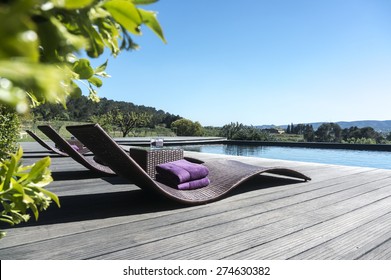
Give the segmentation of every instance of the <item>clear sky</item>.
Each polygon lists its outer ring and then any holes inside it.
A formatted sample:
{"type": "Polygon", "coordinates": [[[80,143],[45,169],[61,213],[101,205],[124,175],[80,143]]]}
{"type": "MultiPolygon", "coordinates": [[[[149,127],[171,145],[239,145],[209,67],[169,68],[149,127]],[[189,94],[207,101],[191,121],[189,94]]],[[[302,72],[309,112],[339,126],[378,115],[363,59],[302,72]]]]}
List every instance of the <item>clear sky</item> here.
{"type": "Polygon", "coordinates": [[[123,52],[118,58],[110,58],[107,71],[112,77],[104,80],[104,86],[98,91],[101,97],[154,107],[199,122],[204,126],[220,126],[233,122],[239,122],[247,125],[303,123],[322,121],[326,122],[364,120],[391,120],[391,0],[161,0],[157,3],[143,8],[158,11],[158,17],[168,42],[164,44],[148,28],[143,27],[143,36],[133,38],[141,47],[138,52],[123,52]]]}

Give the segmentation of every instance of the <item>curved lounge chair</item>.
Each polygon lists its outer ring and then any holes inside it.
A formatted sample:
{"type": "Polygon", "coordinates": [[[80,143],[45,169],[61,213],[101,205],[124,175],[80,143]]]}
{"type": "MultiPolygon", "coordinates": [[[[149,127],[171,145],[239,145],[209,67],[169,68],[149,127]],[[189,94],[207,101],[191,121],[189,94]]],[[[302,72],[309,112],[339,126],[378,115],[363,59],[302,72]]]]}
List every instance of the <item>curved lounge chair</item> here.
{"type": "Polygon", "coordinates": [[[209,178],[211,182],[209,186],[193,190],[179,190],[163,184],[152,179],[98,124],[92,125],[69,126],[66,128],[96,155],[103,160],[109,167],[119,175],[128,179],[144,190],[148,190],[156,192],[176,201],[187,204],[201,204],[214,201],[220,199],[230,191],[245,181],[264,172],[288,176],[305,180],[310,180],[310,178],[301,173],[290,169],[282,168],[268,168],[255,166],[232,160],[218,160],[203,163],[209,170],[209,178]]]}
{"type": "MultiPolygon", "coordinates": [[[[67,155],[68,154],[61,149],[63,148],[61,145],[63,141],[58,141],[59,137],[60,138],[72,145],[71,140],[66,140],[59,135],[50,125],[41,125],[37,127],[50,139],[55,143],[56,148],[59,147],[59,150],[63,152],[63,154],[67,155]]],[[[77,152],[81,154],[85,154],[91,151],[83,145],[79,141],[75,140],[74,141],[78,143],[73,144],[78,147],[78,148],[77,152]]]]}
{"type": "Polygon", "coordinates": [[[29,130],[26,130],[27,133],[36,141],[42,146],[48,150],[62,156],[69,156],[68,154],[62,151],[55,147],[50,146],[50,145],[45,142],[37,135],[33,132],[29,130]]]}
{"type": "Polygon", "coordinates": [[[111,169],[107,166],[99,163],[92,158],[94,157],[87,157],[76,150],[49,125],[42,126],[37,127],[54,142],[60,149],[60,151],[64,151],[64,154],[73,158],[73,159],[87,168],[95,172],[100,173],[104,175],[115,175],[116,173],[111,169]]]}

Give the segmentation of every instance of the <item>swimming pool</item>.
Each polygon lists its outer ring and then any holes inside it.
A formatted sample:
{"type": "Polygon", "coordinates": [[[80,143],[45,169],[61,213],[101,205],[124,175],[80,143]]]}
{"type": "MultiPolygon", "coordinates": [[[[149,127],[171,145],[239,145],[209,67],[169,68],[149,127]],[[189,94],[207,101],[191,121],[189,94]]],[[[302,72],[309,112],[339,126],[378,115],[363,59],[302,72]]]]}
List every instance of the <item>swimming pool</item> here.
{"type": "Polygon", "coordinates": [[[334,149],[302,148],[270,146],[250,146],[242,145],[220,144],[214,145],[189,145],[181,146],[181,148],[187,151],[192,151],[208,153],[244,156],[297,161],[308,162],[331,164],[342,165],[391,169],[391,152],[379,151],[352,150],[334,149]]]}

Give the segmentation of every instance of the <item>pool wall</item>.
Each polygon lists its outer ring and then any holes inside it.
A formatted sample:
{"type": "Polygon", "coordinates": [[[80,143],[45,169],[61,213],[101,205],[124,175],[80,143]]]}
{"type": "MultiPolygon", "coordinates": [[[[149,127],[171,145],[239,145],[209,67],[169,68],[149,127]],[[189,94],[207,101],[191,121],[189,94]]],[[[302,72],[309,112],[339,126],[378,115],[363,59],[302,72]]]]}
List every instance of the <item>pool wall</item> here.
{"type": "MultiPolygon", "coordinates": [[[[244,146],[266,146],[289,147],[309,148],[332,149],[360,150],[377,151],[384,151],[391,152],[391,145],[387,144],[348,144],[334,143],[312,142],[279,142],[261,141],[239,140],[228,140],[223,138],[213,137],[184,137],[180,138],[172,137],[167,139],[163,137],[164,139],[164,146],[176,146],[193,144],[196,145],[219,144],[246,145],[244,146]]],[[[145,138],[134,140],[131,137],[126,139],[116,139],[118,143],[125,145],[146,146],[150,146],[150,138],[145,138]]]]}
{"type": "Polygon", "coordinates": [[[336,149],[359,150],[382,151],[391,151],[391,145],[387,144],[350,144],[334,143],[312,142],[279,142],[257,141],[253,141],[231,140],[226,140],[221,144],[227,144],[252,146],[268,146],[291,147],[313,148],[330,149],[336,149]]]}

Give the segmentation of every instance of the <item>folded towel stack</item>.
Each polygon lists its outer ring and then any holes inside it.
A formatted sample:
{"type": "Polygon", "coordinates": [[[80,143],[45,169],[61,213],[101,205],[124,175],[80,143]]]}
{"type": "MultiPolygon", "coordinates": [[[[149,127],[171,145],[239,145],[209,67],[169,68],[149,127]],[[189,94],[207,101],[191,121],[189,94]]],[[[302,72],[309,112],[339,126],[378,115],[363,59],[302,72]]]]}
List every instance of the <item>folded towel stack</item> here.
{"type": "Polygon", "coordinates": [[[156,172],[157,170],[156,179],[160,182],[175,187],[181,190],[187,190],[199,188],[208,186],[210,182],[208,178],[209,171],[205,166],[198,164],[193,163],[183,159],[179,160],[162,164],[156,166],[156,172]]]}
{"type": "Polygon", "coordinates": [[[81,149],[76,145],[71,145],[71,146],[75,151],[79,151],[81,149]]]}

